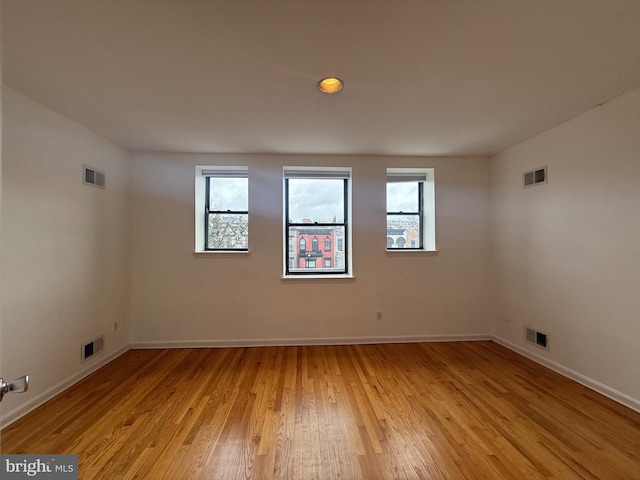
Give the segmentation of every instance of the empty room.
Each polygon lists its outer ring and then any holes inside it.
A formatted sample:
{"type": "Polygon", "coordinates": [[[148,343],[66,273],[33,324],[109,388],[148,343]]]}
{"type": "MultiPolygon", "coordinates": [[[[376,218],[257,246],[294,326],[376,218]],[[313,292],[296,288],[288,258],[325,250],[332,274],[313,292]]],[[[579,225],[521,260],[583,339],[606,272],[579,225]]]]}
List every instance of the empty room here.
{"type": "Polygon", "coordinates": [[[639,479],[640,467],[640,0],[397,0],[271,0],[0,0],[2,39],[0,269],[0,478],[161,479],[639,479]]]}

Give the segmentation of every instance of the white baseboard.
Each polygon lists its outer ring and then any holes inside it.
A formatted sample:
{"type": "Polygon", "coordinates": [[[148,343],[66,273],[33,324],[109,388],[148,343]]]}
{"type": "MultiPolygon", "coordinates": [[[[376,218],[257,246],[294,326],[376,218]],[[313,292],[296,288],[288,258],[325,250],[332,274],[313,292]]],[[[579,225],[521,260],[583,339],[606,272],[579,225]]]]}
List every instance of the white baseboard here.
{"type": "Polygon", "coordinates": [[[129,346],[133,349],[191,348],[214,348],[237,347],[284,346],[332,345],[374,344],[393,343],[445,342],[460,341],[485,341],[493,339],[489,334],[444,334],[442,335],[422,335],[388,336],[344,337],[300,338],[252,339],[204,340],[176,341],[150,341],[134,342],[129,346]]]}
{"type": "Polygon", "coordinates": [[[97,359],[88,366],[77,373],[67,378],[16,408],[4,414],[0,418],[0,428],[6,427],[28,413],[34,410],[46,402],[73,385],[115,359],[129,350],[131,346],[127,345],[103,357],[97,359]]]}
{"type": "Polygon", "coordinates": [[[640,400],[634,398],[629,396],[595,380],[556,362],[550,360],[500,337],[494,335],[490,338],[495,342],[519,354],[556,372],[572,380],[611,399],[640,413],[640,400]]]}

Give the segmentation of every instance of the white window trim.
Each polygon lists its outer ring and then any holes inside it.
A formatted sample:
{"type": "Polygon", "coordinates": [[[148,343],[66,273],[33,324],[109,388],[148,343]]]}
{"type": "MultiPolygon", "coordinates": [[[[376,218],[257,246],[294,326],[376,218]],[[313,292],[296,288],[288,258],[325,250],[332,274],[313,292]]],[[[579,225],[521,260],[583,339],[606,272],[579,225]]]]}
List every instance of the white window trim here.
{"type": "MultiPolygon", "coordinates": [[[[435,175],[434,168],[387,168],[387,177],[391,174],[404,174],[409,175],[413,174],[426,176],[423,185],[423,248],[419,249],[392,249],[386,248],[386,252],[394,254],[405,254],[425,252],[437,252],[436,246],[435,213],[435,175]]],[[[387,236],[385,231],[384,239],[386,247],[386,240],[387,236]]],[[[385,177],[385,193],[387,180],[385,177]]],[[[387,211],[385,206],[385,217],[387,211]]]]}
{"type": "Polygon", "coordinates": [[[201,255],[218,255],[222,254],[227,255],[231,254],[240,255],[246,255],[250,251],[230,250],[205,250],[205,201],[207,172],[235,172],[240,171],[248,173],[248,166],[230,166],[206,165],[208,166],[197,165],[195,168],[195,206],[194,254],[201,255]]]}
{"type": "Polygon", "coordinates": [[[322,280],[329,279],[333,280],[340,279],[351,279],[355,278],[353,270],[352,227],[353,208],[352,193],[353,176],[351,167],[331,167],[309,166],[283,166],[282,185],[282,233],[283,231],[282,244],[283,257],[282,264],[282,280],[322,280]],[[348,252],[347,261],[347,273],[339,274],[305,274],[287,275],[288,252],[286,250],[286,237],[288,234],[286,222],[285,207],[286,203],[285,182],[285,172],[294,171],[322,174],[324,172],[344,172],[348,174],[347,191],[348,208],[347,209],[346,241],[344,245],[348,252]]]}

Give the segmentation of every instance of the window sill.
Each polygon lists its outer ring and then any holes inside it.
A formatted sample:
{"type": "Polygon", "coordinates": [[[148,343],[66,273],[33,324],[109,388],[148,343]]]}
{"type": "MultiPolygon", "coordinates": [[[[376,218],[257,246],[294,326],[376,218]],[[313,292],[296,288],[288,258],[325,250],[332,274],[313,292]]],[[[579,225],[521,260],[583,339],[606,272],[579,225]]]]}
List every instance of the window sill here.
{"type": "Polygon", "coordinates": [[[220,250],[218,251],[194,251],[191,253],[195,256],[225,255],[240,256],[246,255],[250,253],[248,250],[239,251],[225,250],[220,250]]]}
{"type": "Polygon", "coordinates": [[[439,250],[428,250],[406,249],[386,249],[386,255],[393,256],[397,254],[401,255],[416,256],[435,256],[439,254],[439,250]]]}
{"type": "Polygon", "coordinates": [[[355,280],[355,276],[348,274],[337,274],[333,275],[294,275],[282,276],[280,280],[289,281],[294,281],[298,280],[302,281],[313,280],[333,280],[331,281],[340,280],[345,280],[349,281],[351,280],[355,280]]]}

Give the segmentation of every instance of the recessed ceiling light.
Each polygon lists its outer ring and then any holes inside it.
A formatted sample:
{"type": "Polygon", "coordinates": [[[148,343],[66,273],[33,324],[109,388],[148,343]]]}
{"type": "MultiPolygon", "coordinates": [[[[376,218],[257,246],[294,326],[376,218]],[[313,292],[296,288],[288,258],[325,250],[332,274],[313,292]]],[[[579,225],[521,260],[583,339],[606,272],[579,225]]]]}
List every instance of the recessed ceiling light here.
{"type": "Polygon", "coordinates": [[[342,89],[343,85],[343,81],[336,77],[326,77],[318,82],[318,88],[321,92],[325,93],[330,94],[336,93],[342,89]]]}

